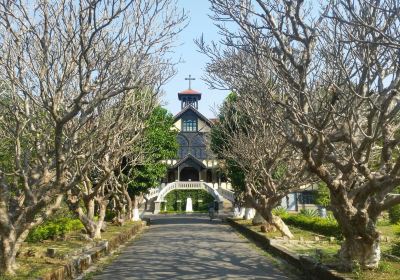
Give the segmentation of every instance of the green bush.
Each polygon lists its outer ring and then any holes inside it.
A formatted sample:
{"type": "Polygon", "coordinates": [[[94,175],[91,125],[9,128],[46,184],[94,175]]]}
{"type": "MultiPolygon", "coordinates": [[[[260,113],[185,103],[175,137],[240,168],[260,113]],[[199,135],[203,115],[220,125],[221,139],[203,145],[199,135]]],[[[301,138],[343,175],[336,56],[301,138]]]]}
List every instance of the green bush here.
{"type": "Polygon", "coordinates": [[[84,227],[79,219],[73,219],[68,217],[66,218],[60,218],[46,222],[40,225],[33,228],[29,233],[27,238],[27,242],[39,242],[43,240],[52,239],[58,236],[61,236],[69,232],[79,230],[84,227]]]}
{"type": "Polygon", "coordinates": [[[330,193],[328,188],[325,183],[321,182],[318,184],[318,188],[316,194],[316,198],[315,203],[326,208],[330,206],[330,193]]]}
{"type": "Polygon", "coordinates": [[[389,209],[389,219],[392,224],[396,224],[400,222],[400,204],[389,209]]]}
{"type": "Polygon", "coordinates": [[[391,251],[391,254],[396,256],[400,257],[400,241],[398,241],[396,242],[392,245],[391,251]]]}
{"type": "MultiPolygon", "coordinates": [[[[166,202],[166,211],[184,211],[186,208],[186,201],[188,197],[192,197],[193,207],[193,211],[208,211],[208,205],[214,201],[214,197],[204,190],[174,190],[167,194],[165,198],[166,202]],[[202,202],[197,202],[202,199],[202,202]]],[[[163,204],[161,209],[163,210],[165,209],[163,204]]]]}
{"type": "Polygon", "coordinates": [[[308,217],[319,217],[319,214],[317,210],[311,209],[301,209],[300,211],[300,215],[302,215],[308,217]]]}
{"type": "Polygon", "coordinates": [[[312,231],[319,234],[329,236],[334,236],[341,239],[341,232],[336,220],[334,220],[318,217],[311,217],[300,214],[288,214],[280,217],[287,225],[291,225],[302,229],[312,231]]]}
{"type": "Polygon", "coordinates": [[[105,221],[112,221],[117,215],[116,211],[111,210],[113,209],[107,208],[106,210],[105,219],[104,217],[105,221]]]}
{"type": "Polygon", "coordinates": [[[288,214],[288,213],[287,209],[281,206],[277,206],[279,207],[274,208],[272,211],[273,214],[277,216],[284,216],[288,214]]]}

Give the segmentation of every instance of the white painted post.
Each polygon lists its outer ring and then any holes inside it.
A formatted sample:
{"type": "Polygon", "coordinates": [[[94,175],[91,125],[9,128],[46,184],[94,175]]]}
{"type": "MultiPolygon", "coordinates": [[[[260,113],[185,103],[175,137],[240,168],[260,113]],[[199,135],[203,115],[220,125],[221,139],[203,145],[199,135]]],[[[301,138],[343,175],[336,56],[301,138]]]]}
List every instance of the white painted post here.
{"type": "Polygon", "coordinates": [[[154,207],[154,212],[152,213],[157,214],[160,212],[161,202],[155,201],[154,204],[155,204],[154,207]]]}

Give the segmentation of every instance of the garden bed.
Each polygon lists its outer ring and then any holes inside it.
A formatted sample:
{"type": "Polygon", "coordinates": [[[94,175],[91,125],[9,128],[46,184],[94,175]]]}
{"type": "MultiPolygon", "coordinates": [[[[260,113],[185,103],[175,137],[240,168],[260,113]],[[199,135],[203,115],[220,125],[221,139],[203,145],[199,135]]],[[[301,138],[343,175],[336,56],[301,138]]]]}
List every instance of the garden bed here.
{"type": "MultiPolygon", "coordinates": [[[[332,239],[332,237],[309,231],[296,227],[290,225],[290,229],[294,236],[294,240],[289,240],[282,238],[279,232],[262,233],[259,226],[253,226],[251,220],[233,220],[233,222],[250,230],[258,235],[266,238],[270,244],[276,244],[282,247],[286,250],[299,256],[304,255],[310,257],[317,263],[321,263],[331,267],[335,266],[338,262],[337,253],[340,248],[341,241],[336,238],[332,239]]],[[[378,228],[382,235],[381,249],[382,251],[382,259],[377,270],[364,271],[360,269],[356,269],[351,273],[340,273],[344,277],[352,279],[375,280],[396,280],[400,279],[400,263],[387,255],[390,254],[392,243],[400,241],[400,227],[392,225],[385,221],[378,223],[378,228]]]]}
{"type": "MultiPolygon", "coordinates": [[[[0,277],[1,280],[15,280],[38,279],[69,279],[60,275],[60,278],[53,278],[55,274],[65,274],[72,273],[64,270],[72,268],[71,260],[77,260],[82,254],[98,257],[107,253],[112,250],[116,249],[119,245],[128,240],[143,228],[144,222],[126,222],[123,226],[119,226],[108,224],[106,231],[102,233],[102,240],[97,240],[89,241],[78,231],[73,232],[68,234],[61,239],[55,240],[45,240],[41,242],[33,243],[24,243],[17,258],[18,268],[14,277],[0,277]],[[55,256],[51,258],[47,256],[47,248],[55,248],[55,256]]],[[[85,263],[82,268],[83,271],[87,268],[85,263]]]]}

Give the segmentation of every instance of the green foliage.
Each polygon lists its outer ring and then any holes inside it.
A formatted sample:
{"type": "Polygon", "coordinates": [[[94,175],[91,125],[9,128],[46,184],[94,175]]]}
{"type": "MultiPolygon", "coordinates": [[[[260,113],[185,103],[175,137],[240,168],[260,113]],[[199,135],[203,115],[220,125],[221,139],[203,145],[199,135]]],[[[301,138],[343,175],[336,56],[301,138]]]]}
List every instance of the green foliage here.
{"type": "Polygon", "coordinates": [[[400,241],[398,241],[394,243],[391,248],[391,254],[396,256],[400,257],[400,241]]]}
{"type": "Polygon", "coordinates": [[[320,182],[318,185],[318,189],[316,195],[316,204],[321,206],[325,207],[325,208],[330,206],[330,193],[328,188],[324,182],[320,182]]]}
{"type": "Polygon", "coordinates": [[[278,180],[283,179],[283,178],[286,174],[287,173],[287,169],[288,169],[286,165],[281,164],[277,166],[274,171],[272,175],[272,178],[278,180]]]}
{"type": "Polygon", "coordinates": [[[313,209],[301,209],[300,211],[300,215],[302,215],[306,217],[319,217],[319,214],[317,210],[313,209]]]}
{"type": "MultiPolygon", "coordinates": [[[[400,204],[398,204],[389,209],[388,214],[389,212],[389,219],[392,224],[396,224],[400,223],[400,204]]],[[[400,194],[400,187],[398,187],[392,192],[399,194],[400,194]]]]}
{"type": "Polygon", "coordinates": [[[376,269],[380,272],[387,273],[391,272],[392,268],[393,269],[390,263],[385,261],[380,261],[378,265],[378,269],[376,269]]]}
{"type": "Polygon", "coordinates": [[[239,194],[245,191],[245,175],[243,171],[235,162],[231,160],[227,160],[226,164],[227,168],[227,174],[230,179],[231,185],[235,192],[235,193],[239,194]]]}
{"type": "Polygon", "coordinates": [[[280,216],[286,216],[288,213],[287,209],[281,206],[277,206],[279,207],[274,208],[272,212],[274,215],[282,217],[280,216]]]}
{"type": "Polygon", "coordinates": [[[329,236],[334,236],[340,239],[342,235],[340,229],[336,220],[328,219],[320,217],[313,217],[307,216],[300,214],[286,214],[280,216],[287,225],[291,225],[305,230],[312,231],[319,234],[329,236]]]}
{"type": "MultiPolygon", "coordinates": [[[[3,170],[9,172],[13,163],[13,156],[15,147],[13,142],[9,138],[3,137],[8,134],[7,132],[8,128],[0,121],[0,135],[2,135],[2,141],[0,141],[0,170],[3,170]]],[[[0,112],[3,112],[4,114],[3,118],[6,123],[12,123],[11,119],[7,118],[7,109],[11,107],[11,99],[8,94],[8,86],[2,81],[0,81],[0,112]]]]}
{"type": "MultiPolygon", "coordinates": [[[[227,131],[235,131],[240,129],[240,125],[236,126],[233,124],[228,122],[231,117],[236,114],[235,104],[237,101],[237,94],[231,92],[227,97],[224,103],[219,116],[219,123],[213,126],[211,130],[211,142],[210,146],[212,151],[216,154],[219,159],[226,159],[226,175],[230,178],[231,184],[234,190],[237,195],[243,193],[245,186],[245,176],[243,171],[234,160],[225,158],[223,151],[228,148],[225,140],[227,131]]],[[[244,122],[246,121],[243,117],[239,120],[244,122]]]]}
{"type": "MultiPolygon", "coordinates": [[[[167,202],[166,209],[168,211],[184,211],[186,208],[186,201],[188,197],[192,198],[193,208],[194,211],[208,211],[208,205],[214,201],[214,197],[204,190],[174,190],[167,194],[165,198],[167,202]],[[200,199],[203,202],[199,202],[200,199]]],[[[162,207],[166,207],[163,204],[162,207]]],[[[164,208],[161,209],[164,210],[164,208]]]]}
{"type": "Polygon", "coordinates": [[[334,221],[336,221],[336,219],[331,211],[328,211],[327,214],[326,219],[334,221]]]}
{"type": "Polygon", "coordinates": [[[400,205],[397,205],[389,209],[389,219],[392,224],[396,224],[400,222],[400,205]]]}
{"type": "Polygon", "coordinates": [[[55,237],[65,235],[66,233],[82,229],[83,225],[79,219],[72,219],[67,217],[65,218],[59,218],[55,220],[49,221],[35,227],[30,231],[26,240],[28,242],[38,242],[49,239],[54,239],[55,237]]]}
{"type": "Polygon", "coordinates": [[[176,139],[177,131],[172,129],[174,121],[173,116],[165,109],[159,106],[155,108],[146,124],[147,125],[142,146],[140,148],[145,154],[145,163],[134,167],[130,171],[130,176],[131,182],[128,190],[131,195],[137,195],[146,191],[150,188],[157,186],[160,180],[165,174],[167,170],[167,165],[161,161],[164,160],[175,157],[178,150],[178,144],[176,139]]]}

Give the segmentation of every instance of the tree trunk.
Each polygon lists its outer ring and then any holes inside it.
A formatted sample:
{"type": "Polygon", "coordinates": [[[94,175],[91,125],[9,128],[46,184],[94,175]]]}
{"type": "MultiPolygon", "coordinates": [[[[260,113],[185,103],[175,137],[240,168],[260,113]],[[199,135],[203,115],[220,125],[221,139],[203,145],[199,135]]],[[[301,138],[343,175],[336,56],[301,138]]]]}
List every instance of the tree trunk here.
{"type": "Polygon", "coordinates": [[[290,230],[284,222],[279,216],[276,216],[271,214],[272,216],[272,220],[270,223],[273,225],[280,231],[283,236],[287,236],[290,239],[294,238],[294,237],[290,230]]]}
{"type": "Polygon", "coordinates": [[[287,226],[279,216],[276,216],[272,214],[272,209],[261,209],[258,211],[261,215],[269,224],[274,226],[282,235],[287,237],[290,239],[294,238],[293,234],[291,232],[287,226]]]}
{"type": "Polygon", "coordinates": [[[255,212],[256,212],[254,208],[251,208],[247,207],[245,208],[244,219],[246,220],[250,220],[254,218],[255,214],[255,212]]]}
{"type": "Polygon", "coordinates": [[[86,232],[90,238],[93,238],[95,234],[96,226],[94,220],[88,218],[88,217],[84,212],[81,207],[77,207],[75,210],[75,211],[77,214],[79,219],[82,223],[86,231],[86,232]]]}
{"type": "Polygon", "coordinates": [[[132,217],[132,221],[139,221],[141,220],[139,214],[138,203],[139,205],[138,199],[139,198],[135,197],[133,199],[133,208],[132,217]]]}
{"type": "Polygon", "coordinates": [[[21,231],[23,232],[18,234],[15,229],[10,230],[7,234],[2,235],[0,238],[0,274],[13,275],[15,270],[18,267],[16,261],[16,256],[23,242],[26,238],[29,232],[29,227],[21,231]]]}
{"type": "Polygon", "coordinates": [[[381,254],[380,246],[379,242],[379,238],[377,238],[371,242],[367,242],[361,238],[354,237],[352,238],[346,238],[343,242],[339,254],[340,257],[345,269],[347,270],[352,269],[355,261],[359,263],[363,269],[372,269],[377,268],[380,260],[381,254]]]}
{"type": "Polygon", "coordinates": [[[16,239],[15,232],[11,231],[8,236],[2,236],[0,242],[1,240],[0,249],[0,272],[7,275],[12,275],[14,274],[14,270],[17,268],[16,261],[17,248],[16,247],[16,239]]]}
{"type": "Polygon", "coordinates": [[[100,209],[99,210],[99,215],[98,220],[96,224],[95,230],[93,234],[92,238],[97,239],[101,239],[101,229],[102,229],[105,217],[108,201],[101,201],[99,204],[100,209]]]}
{"type": "Polygon", "coordinates": [[[234,218],[244,218],[244,214],[245,208],[243,207],[236,206],[234,209],[234,218]]]}
{"type": "Polygon", "coordinates": [[[133,209],[132,200],[127,190],[124,190],[124,195],[127,201],[127,209],[128,217],[126,217],[130,220],[133,220],[133,209]]]}
{"type": "Polygon", "coordinates": [[[85,201],[85,207],[87,212],[87,216],[89,220],[93,220],[94,219],[95,207],[95,203],[94,199],[88,198],[85,201]]]}
{"type": "Polygon", "coordinates": [[[349,270],[353,269],[354,262],[358,262],[363,269],[370,269],[377,268],[380,260],[380,246],[379,239],[380,235],[376,227],[377,218],[379,213],[375,213],[373,206],[367,204],[364,209],[360,207],[361,204],[355,199],[349,200],[345,192],[334,194],[331,193],[331,201],[333,213],[339,224],[345,239],[342,244],[339,255],[344,269],[349,270]],[[357,208],[352,205],[358,204],[357,208]],[[369,211],[368,207],[372,207],[369,211]]]}

